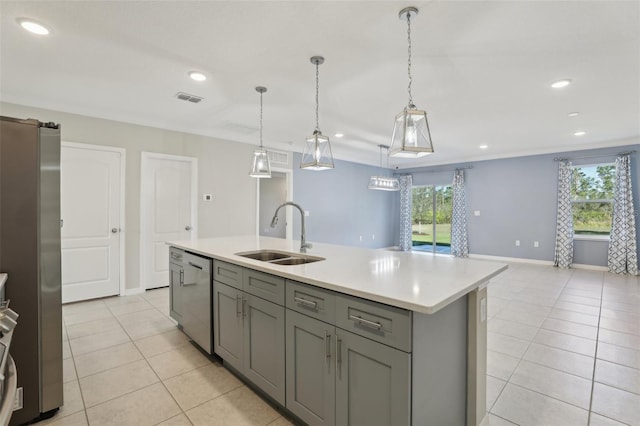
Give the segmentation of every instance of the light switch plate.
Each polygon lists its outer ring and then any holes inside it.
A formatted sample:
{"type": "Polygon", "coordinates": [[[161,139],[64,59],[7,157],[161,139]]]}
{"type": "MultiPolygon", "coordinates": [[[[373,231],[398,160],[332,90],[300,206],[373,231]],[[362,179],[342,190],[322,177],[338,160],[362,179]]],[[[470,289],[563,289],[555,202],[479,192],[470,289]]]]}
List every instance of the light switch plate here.
{"type": "Polygon", "coordinates": [[[474,216],[480,216],[480,210],[475,210],[474,212],[474,216]]]}

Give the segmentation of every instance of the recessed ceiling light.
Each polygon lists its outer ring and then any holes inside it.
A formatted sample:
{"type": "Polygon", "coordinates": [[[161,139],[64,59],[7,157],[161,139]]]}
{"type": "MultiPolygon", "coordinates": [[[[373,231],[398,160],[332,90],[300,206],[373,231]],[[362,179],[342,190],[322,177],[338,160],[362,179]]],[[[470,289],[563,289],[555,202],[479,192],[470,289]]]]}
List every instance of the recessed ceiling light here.
{"type": "Polygon", "coordinates": [[[479,148],[482,149],[487,149],[488,147],[488,145],[484,144],[482,145],[480,145],[479,148]]]}
{"type": "Polygon", "coordinates": [[[572,83],[573,82],[569,79],[562,79],[564,80],[559,80],[551,84],[551,87],[557,89],[566,87],[572,83]]]}
{"type": "Polygon", "coordinates": [[[26,30],[32,33],[39,35],[47,35],[51,32],[45,26],[30,19],[23,18],[19,18],[18,23],[26,30]]]}
{"type": "Polygon", "coordinates": [[[575,117],[579,115],[579,112],[571,112],[567,114],[569,115],[567,116],[571,117],[575,117]]]}
{"type": "Polygon", "coordinates": [[[336,133],[333,135],[337,138],[341,138],[344,137],[344,134],[342,133],[336,133]]]}
{"type": "Polygon", "coordinates": [[[572,134],[575,136],[582,136],[586,135],[586,132],[584,131],[577,131],[572,134]]]}
{"type": "Polygon", "coordinates": [[[200,82],[204,81],[208,78],[203,73],[195,71],[191,71],[188,75],[192,80],[200,82]]]}

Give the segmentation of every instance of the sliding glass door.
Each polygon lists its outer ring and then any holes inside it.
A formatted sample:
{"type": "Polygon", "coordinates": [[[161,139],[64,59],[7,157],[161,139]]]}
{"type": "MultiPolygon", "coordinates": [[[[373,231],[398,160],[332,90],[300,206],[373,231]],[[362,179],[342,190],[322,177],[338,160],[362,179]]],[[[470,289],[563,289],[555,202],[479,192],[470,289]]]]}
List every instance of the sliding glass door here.
{"type": "Polygon", "coordinates": [[[440,186],[413,186],[412,213],[412,236],[413,250],[437,253],[450,253],[451,224],[452,204],[452,188],[449,184],[440,186]]]}

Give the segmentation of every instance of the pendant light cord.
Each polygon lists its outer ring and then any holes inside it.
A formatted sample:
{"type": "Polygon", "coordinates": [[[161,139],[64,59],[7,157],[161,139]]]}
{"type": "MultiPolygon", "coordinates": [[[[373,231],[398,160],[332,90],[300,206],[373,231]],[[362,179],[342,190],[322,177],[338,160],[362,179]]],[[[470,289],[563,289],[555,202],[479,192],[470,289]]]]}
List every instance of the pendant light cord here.
{"type": "Polygon", "coordinates": [[[264,93],[260,92],[260,148],[263,148],[263,94],[264,93]]]}
{"type": "Polygon", "coordinates": [[[316,66],[316,92],[315,96],[316,104],[316,108],[315,112],[316,116],[316,131],[319,131],[319,63],[317,60],[315,64],[316,66]]]}
{"type": "Polygon", "coordinates": [[[413,106],[412,91],[412,82],[411,67],[412,63],[411,48],[411,24],[410,20],[411,12],[407,12],[407,25],[408,29],[407,33],[408,37],[408,77],[409,83],[408,81],[409,108],[416,108],[413,106]]]}

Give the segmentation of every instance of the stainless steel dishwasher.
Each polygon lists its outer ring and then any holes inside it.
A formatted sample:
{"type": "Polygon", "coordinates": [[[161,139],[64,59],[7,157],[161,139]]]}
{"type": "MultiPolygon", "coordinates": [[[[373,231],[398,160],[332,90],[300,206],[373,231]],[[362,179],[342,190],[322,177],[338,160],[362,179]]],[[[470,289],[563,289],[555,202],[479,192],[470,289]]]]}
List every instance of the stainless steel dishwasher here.
{"type": "Polygon", "coordinates": [[[188,252],[184,252],[183,259],[183,279],[178,291],[181,308],[181,318],[180,323],[184,332],[205,351],[209,354],[213,354],[212,335],[212,273],[212,263],[211,259],[199,256],[188,252]]]}

